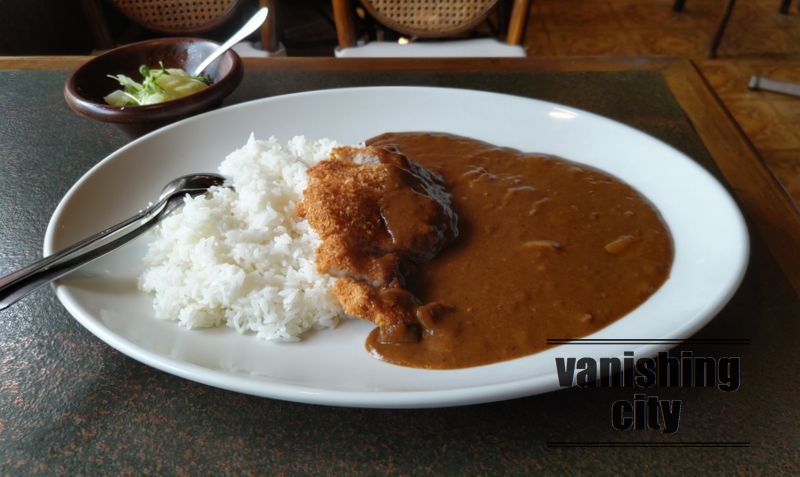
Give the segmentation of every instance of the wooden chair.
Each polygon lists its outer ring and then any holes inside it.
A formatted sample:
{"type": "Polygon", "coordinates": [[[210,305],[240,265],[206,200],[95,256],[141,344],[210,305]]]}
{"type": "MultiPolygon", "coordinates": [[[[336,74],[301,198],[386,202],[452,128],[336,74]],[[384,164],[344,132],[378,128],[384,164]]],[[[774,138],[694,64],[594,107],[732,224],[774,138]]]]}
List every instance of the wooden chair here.
{"type": "MultiPolygon", "coordinates": [[[[793,0],[781,0],[781,2],[779,6],[779,12],[782,14],[789,14],[789,9],[791,5],[792,1],[793,0]]],[[[798,12],[800,12],[800,2],[798,5],[798,12]]]]}
{"type": "MultiPolygon", "coordinates": [[[[90,26],[98,49],[108,49],[117,46],[118,41],[114,39],[101,2],[107,2],[134,24],[156,34],[175,36],[179,35],[202,36],[213,30],[229,24],[234,19],[239,17],[243,9],[252,2],[246,0],[81,0],[81,4],[90,26]]],[[[275,0],[259,0],[259,5],[270,7],[270,13],[260,32],[260,49],[267,53],[280,51],[275,19],[275,0]]]]}
{"type": "Polygon", "coordinates": [[[335,52],[338,57],[364,56],[525,56],[523,42],[530,0],[446,0],[433,2],[424,0],[360,0],[359,5],[353,0],[331,0],[338,39],[338,47],[335,52]],[[372,38],[368,41],[360,40],[355,26],[359,16],[367,17],[390,31],[404,36],[405,42],[380,41],[378,37],[372,38]],[[496,19],[495,34],[503,39],[470,37],[470,33],[491,17],[496,19]]]}
{"type": "MultiPolygon", "coordinates": [[[[725,32],[737,0],[727,0],[722,13],[718,22],[711,41],[708,54],[709,58],[716,58],[717,51],[725,32]]],[[[792,0],[780,0],[778,11],[782,14],[788,14],[792,0]]],[[[672,9],[677,12],[682,11],[686,0],[675,0],[672,9]]]]}

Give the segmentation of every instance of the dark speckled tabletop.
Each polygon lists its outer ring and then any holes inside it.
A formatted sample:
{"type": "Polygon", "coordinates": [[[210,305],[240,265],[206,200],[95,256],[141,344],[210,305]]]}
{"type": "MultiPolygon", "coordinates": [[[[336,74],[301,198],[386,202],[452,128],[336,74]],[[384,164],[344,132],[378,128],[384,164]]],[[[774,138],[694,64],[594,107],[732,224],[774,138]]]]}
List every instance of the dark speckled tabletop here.
{"type": "MultiPolygon", "coordinates": [[[[731,394],[708,388],[658,388],[647,393],[683,403],[679,432],[669,436],[653,430],[618,431],[611,426],[611,405],[618,400],[631,400],[635,390],[622,388],[571,389],[497,403],[429,410],[383,410],[327,407],[279,401],[229,392],[179,378],[140,364],[101,342],[71,318],[47,286],[0,314],[0,475],[553,475],[578,474],[631,475],[655,474],[767,475],[800,473],[797,396],[800,386],[793,344],[800,334],[798,297],[758,233],[753,233],[752,259],[746,278],[731,302],[696,338],[747,338],[749,344],[680,345],[698,355],[741,358],[741,387],[731,394]]],[[[68,109],[61,94],[69,69],[21,70],[0,70],[0,276],[39,258],[48,219],[67,189],[98,161],[128,142],[115,128],[83,119],[68,109]]],[[[251,69],[227,104],[294,91],[350,85],[405,84],[440,85],[495,90],[568,104],[631,124],[677,147],[720,177],[714,158],[657,70],[603,68],[529,71],[523,68],[457,71],[418,67],[410,71],[346,71],[335,66],[295,68],[290,61],[251,69]]]]}

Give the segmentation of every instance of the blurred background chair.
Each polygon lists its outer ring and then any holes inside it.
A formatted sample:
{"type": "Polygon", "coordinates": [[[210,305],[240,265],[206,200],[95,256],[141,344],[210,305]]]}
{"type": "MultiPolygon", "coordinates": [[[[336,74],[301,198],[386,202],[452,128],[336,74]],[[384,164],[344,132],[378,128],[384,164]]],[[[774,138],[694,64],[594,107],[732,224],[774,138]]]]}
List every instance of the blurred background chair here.
{"type": "Polygon", "coordinates": [[[242,56],[271,56],[285,54],[278,40],[276,21],[276,0],[261,0],[257,2],[250,0],[81,0],[81,5],[91,28],[97,50],[102,50],[153,36],[199,36],[222,42],[250,17],[260,5],[270,7],[269,15],[256,38],[236,45],[235,49],[242,56]],[[120,17],[128,23],[121,26],[120,17]]]}
{"type": "Polygon", "coordinates": [[[336,57],[493,57],[526,56],[523,43],[529,8],[530,0],[449,0],[437,1],[415,0],[332,0],[333,12],[339,46],[335,50],[336,57]]]}
{"type": "MultiPolygon", "coordinates": [[[[708,58],[716,58],[718,48],[724,35],[737,0],[727,0],[722,13],[715,29],[709,48],[708,58]]],[[[788,14],[792,0],[780,0],[778,11],[782,14],[788,14]]],[[[683,10],[686,0],[675,0],[672,7],[673,11],[680,12],[683,10]]],[[[797,9],[800,11],[800,4],[797,9]]]]}
{"type": "MultiPolygon", "coordinates": [[[[781,0],[781,2],[779,6],[779,12],[783,14],[788,14],[790,6],[791,6],[792,0],[781,0]]],[[[798,5],[798,10],[800,13],[800,2],[798,5]]]]}

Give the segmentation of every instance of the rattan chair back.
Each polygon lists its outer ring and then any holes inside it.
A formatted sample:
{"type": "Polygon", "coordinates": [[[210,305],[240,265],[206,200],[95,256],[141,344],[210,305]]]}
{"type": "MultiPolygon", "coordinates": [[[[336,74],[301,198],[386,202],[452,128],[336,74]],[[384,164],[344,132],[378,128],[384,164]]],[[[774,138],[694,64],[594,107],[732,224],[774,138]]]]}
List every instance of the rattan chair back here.
{"type": "Polygon", "coordinates": [[[402,34],[425,38],[435,38],[452,37],[471,30],[484,21],[499,0],[446,0],[442,1],[420,0],[362,0],[361,3],[375,20],[389,28],[402,34]]]}
{"type": "Polygon", "coordinates": [[[134,22],[145,28],[159,32],[173,34],[195,34],[211,30],[222,25],[233,17],[245,0],[110,0],[118,10],[134,22]]]}
{"type": "MultiPolygon", "coordinates": [[[[400,34],[417,38],[444,39],[457,38],[476,29],[487,19],[494,17],[498,20],[498,33],[505,34],[505,43],[512,45],[519,45],[523,43],[529,9],[530,0],[360,0],[360,4],[377,23],[400,34]]],[[[354,47],[358,42],[356,24],[357,0],[332,0],[333,11],[337,34],[339,49],[354,47]]]]}

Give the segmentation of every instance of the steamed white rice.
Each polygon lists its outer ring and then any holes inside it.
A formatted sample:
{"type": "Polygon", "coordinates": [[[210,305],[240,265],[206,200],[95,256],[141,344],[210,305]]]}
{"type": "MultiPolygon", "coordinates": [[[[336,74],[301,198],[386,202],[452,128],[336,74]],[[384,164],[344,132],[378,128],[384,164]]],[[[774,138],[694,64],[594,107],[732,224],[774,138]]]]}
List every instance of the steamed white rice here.
{"type": "Polygon", "coordinates": [[[309,329],[335,326],[343,311],[330,290],[333,279],[316,271],[314,258],[320,240],[305,220],[297,217],[296,206],[307,184],[306,169],[325,158],[335,143],[327,139],[312,141],[297,136],[284,145],[275,139],[257,140],[251,136],[244,147],[230,154],[219,167],[220,173],[229,179],[233,188],[215,188],[207,195],[187,199],[184,206],[173,213],[159,225],[145,259],[146,270],[140,278],[140,289],[153,294],[156,318],[177,321],[188,329],[226,325],[242,333],[252,332],[262,339],[293,341],[309,329]]]}

